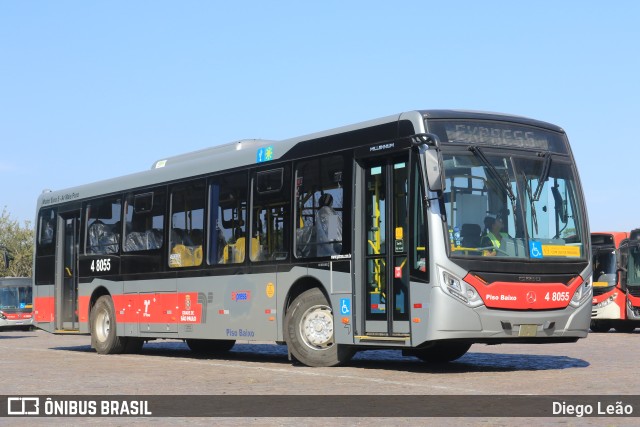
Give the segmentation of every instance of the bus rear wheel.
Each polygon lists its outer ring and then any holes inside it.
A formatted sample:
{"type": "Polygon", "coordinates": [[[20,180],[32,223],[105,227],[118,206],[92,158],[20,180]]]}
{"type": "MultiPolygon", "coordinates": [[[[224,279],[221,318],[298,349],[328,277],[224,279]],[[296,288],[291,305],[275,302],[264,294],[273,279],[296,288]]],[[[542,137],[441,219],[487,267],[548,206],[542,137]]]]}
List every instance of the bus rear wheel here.
{"type": "Polygon", "coordinates": [[[435,363],[447,363],[455,360],[465,355],[471,346],[469,343],[447,343],[443,342],[441,343],[437,343],[427,348],[415,350],[411,354],[426,362],[435,363]]]}
{"type": "Polygon", "coordinates": [[[285,332],[285,339],[291,354],[296,360],[305,365],[313,367],[324,367],[341,365],[349,361],[355,352],[348,346],[336,344],[334,338],[334,329],[333,314],[325,296],[319,289],[313,288],[304,292],[294,299],[287,311],[284,324],[285,332]]]}
{"type": "Polygon", "coordinates": [[[208,354],[212,353],[225,352],[230,350],[235,344],[235,340],[219,340],[197,339],[185,339],[186,342],[191,351],[195,353],[202,354],[208,354]]]}
{"type": "Polygon", "coordinates": [[[92,308],[90,317],[91,321],[91,329],[92,345],[99,354],[117,354],[124,353],[127,347],[127,342],[126,338],[118,337],[116,333],[116,324],[115,311],[112,299],[107,295],[102,295],[96,302],[92,308]]]}

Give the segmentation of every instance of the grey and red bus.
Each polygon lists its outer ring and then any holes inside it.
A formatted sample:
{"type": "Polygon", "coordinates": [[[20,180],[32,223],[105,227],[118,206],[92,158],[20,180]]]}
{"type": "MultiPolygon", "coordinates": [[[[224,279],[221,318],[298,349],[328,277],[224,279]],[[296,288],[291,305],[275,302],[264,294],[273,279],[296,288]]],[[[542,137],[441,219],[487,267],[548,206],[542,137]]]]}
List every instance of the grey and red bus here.
{"type": "Polygon", "coordinates": [[[621,247],[625,247],[629,234],[625,232],[593,232],[591,236],[593,263],[593,292],[591,330],[595,332],[606,332],[613,328],[620,332],[630,332],[635,329],[635,325],[627,319],[627,295],[619,269],[621,255],[620,251],[621,247]]]}
{"type": "Polygon", "coordinates": [[[0,280],[0,329],[13,328],[30,329],[33,322],[32,311],[33,306],[32,297],[32,279],[21,277],[2,277],[0,280]]]}
{"type": "Polygon", "coordinates": [[[620,249],[620,265],[622,290],[625,292],[626,298],[625,310],[626,316],[625,332],[630,332],[640,327],[640,228],[630,231],[628,241],[624,243],[620,249]]]}
{"type": "Polygon", "coordinates": [[[586,208],[576,166],[565,132],[556,125],[517,116],[449,110],[425,110],[408,112],[282,141],[244,140],[156,161],[149,171],[42,194],[38,197],[34,266],[35,321],[38,327],[53,333],[87,334],[98,353],[138,352],[146,340],[183,339],[194,352],[228,351],[237,340],[286,342],[291,358],[309,366],[331,366],[347,362],[356,351],[381,348],[402,350],[427,361],[451,361],[464,355],[473,344],[574,342],[587,335],[591,318],[592,270],[586,208]],[[502,224],[499,238],[482,239],[497,220],[502,224]]]}

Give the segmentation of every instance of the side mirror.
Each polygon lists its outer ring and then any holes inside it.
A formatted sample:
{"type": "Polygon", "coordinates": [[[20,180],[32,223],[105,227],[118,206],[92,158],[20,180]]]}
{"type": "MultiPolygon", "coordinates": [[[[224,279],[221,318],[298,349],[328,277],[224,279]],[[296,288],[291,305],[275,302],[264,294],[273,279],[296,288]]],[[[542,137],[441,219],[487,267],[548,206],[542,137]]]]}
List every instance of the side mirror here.
{"type": "Polygon", "coordinates": [[[423,154],[424,162],[423,166],[426,172],[429,190],[434,191],[443,191],[445,188],[445,183],[443,175],[443,162],[440,150],[440,141],[436,134],[422,134],[414,136],[414,142],[419,144],[420,153],[423,154]]]}

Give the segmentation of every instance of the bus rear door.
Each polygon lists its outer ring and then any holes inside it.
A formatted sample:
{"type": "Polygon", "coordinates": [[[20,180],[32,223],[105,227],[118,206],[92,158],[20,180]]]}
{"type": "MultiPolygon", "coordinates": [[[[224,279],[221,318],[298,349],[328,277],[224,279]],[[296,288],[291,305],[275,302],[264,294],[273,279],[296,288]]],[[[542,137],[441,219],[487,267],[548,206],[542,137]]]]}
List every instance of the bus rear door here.
{"type": "Polygon", "coordinates": [[[80,216],[79,211],[61,213],[58,224],[58,229],[60,233],[58,237],[59,244],[56,253],[55,309],[55,326],[57,330],[64,330],[66,331],[79,329],[78,318],[78,249],[80,216]]]}

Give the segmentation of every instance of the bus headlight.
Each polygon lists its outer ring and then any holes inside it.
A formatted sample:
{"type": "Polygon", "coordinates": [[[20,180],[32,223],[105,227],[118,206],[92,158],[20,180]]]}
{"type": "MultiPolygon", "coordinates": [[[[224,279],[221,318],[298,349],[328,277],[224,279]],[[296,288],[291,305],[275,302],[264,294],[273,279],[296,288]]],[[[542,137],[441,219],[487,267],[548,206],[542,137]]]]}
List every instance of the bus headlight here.
{"type": "Polygon", "coordinates": [[[475,288],[461,279],[449,272],[442,270],[441,277],[441,288],[448,294],[458,300],[471,307],[476,307],[482,305],[482,300],[475,288]]]}
{"type": "Polygon", "coordinates": [[[571,306],[576,307],[580,306],[586,300],[592,300],[592,277],[590,276],[584,283],[577,288],[570,303],[571,306]]]}

